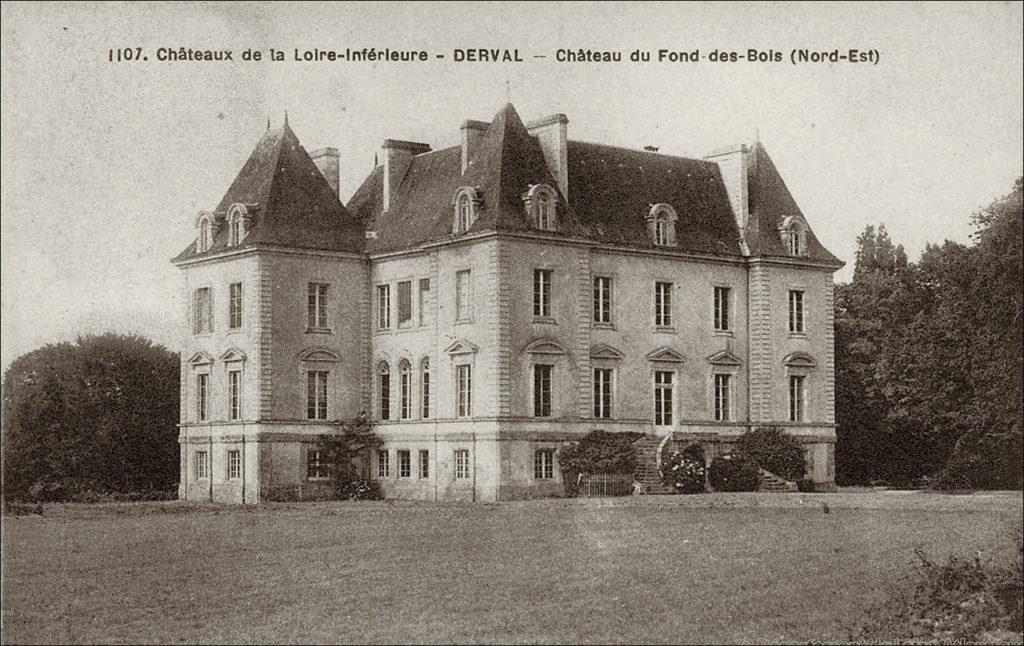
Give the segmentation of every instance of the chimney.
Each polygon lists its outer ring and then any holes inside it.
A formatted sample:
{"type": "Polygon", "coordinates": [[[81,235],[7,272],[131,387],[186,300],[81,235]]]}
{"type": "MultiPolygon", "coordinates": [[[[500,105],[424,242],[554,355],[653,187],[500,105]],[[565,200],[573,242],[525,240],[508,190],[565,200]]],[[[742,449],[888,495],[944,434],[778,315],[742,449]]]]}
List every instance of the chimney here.
{"type": "Polygon", "coordinates": [[[383,201],[383,210],[388,210],[390,203],[410,164],[413,156],[431,151],[429,144],[407,141],[386,139],[382,146],[384,154],[383,201]]]}
{"type": "Polygon", "coordinates": [[[462,143],[461,166],[463,175],[469,165],[470,159],[476,150],[479,139],[487,129],[489,125],[487,122],[472,120],[467,120],[461,125],[462,143]]]}
{"type": "Polygon", "coordinates": [[[556,113],[533,122],[527,125],[528,133],[538,138],[545,160],[549,169],[565,199],[569,200],[568,187],[567,132],[568,119],[565,114],[556,113]]]}
{"type": "Polygon", "coordinates": [[[748,161],[751,150],[745,145],[739,144],[716,150],[705,156],[706,160],[714,162],[718,165],[730,204],[732,208],[739,232],[740,238],[740,245],[746,255],[747,245],[746,241],[749,216],[748,161]]]}
{"type": "Polygon", "coordinates": [[[324,147],[311,152],[310,156],[323,176],[331,187],[337,197],[339,193],[339,153],[337,148],[331,147],[324,147]]]}

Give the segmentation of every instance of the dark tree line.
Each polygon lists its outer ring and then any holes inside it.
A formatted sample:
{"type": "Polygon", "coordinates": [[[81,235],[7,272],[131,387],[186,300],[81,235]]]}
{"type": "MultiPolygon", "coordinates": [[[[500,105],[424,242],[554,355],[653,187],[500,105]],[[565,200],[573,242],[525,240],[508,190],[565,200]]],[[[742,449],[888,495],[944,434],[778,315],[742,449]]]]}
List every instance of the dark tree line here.
{"type": "Polygon", "coordinates": [[[853,282],[836,286],[836,350],[837,478],[841,483],[863,483],[878,479],[900,485],[931,478],[948,488],[1022,488],[1022,419],[1024,335],[1022,331],[1022,286],[1024,279],[1022,256],[1022,179],[1018,179],[1011,193],[972,216],[975,232],[970,246],[949,242],[928,245],[917,263],[909,263],[902,246],[894,244],[884,227],[869,227],[860,235],[853,282]]]}
{"type": "Polygon", "coordinates": [[[80,498],[84,493],[135,493],[169,490],[178,479],[179,360],[177,355],[141,337],[108,334],[81,337],[74,343],[49,344],[16,359],[3,376],[3,499],[64,500],[80,498]]]}

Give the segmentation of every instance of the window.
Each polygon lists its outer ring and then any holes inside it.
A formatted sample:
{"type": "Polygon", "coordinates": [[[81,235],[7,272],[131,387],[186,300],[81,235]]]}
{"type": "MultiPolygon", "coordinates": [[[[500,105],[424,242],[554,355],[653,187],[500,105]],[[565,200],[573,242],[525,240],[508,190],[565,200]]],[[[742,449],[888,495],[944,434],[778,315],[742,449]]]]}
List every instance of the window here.
{"type": "Polygon", "coordinates": [[[328,393],[328,371],[307,371],[307,419],[312,420],[326,420],[328,415],[327,401],[328,393]]]}
{"type": "Polygon", "coordinates": [[[307,479],[326,479],[330,477],[330,471],[329,466],[326,462],[326,457],[320,450],[307,450],[307,479]]]}
{"type": "Polygon", "coordinates": [[[463,233],[467,232],[472,225],[473,221],[473,205],[471,196],[465,192],[460,194],[457,200],[457,232],[463,233]]]}
{"type": "Polygon", "coordinates": [[[241,216],[236,214],[231,220],[229,230],[230,235],[229,246],[235,246],[239,244],[242,238],[242,225],[241,216]]]}
{"type": "Polygon", "coordinates": [[[551,387],[553,366],[549,365],[538,364],[534,366],[534,382],[533,386],[534,396],[534,417],[547,417],[551,416],[551,406],[552,394],[551,387]]]}
{"type": "Polygon", "coordinates": [[[200,220],[199,233],[197,244],[197,252],[201,253],[209,250],[212,242],[212,226],[208,218],[205,217],[200,220]]]}
{"type": "Polygon", "coordinates": [[[390,328],[390,285],[378,285],[377,290],[378,329],[386,329],[390,328]]]}
{"type": "Polygon", "coordinates": [[[196,479],[205,479],[209,477],[209,460],[207,451],[196,451],[194,454],[194,473],[196,479]]]}
{"type": "Polygon", "coordinates": [[[789,290],[789,332],[793,334],[803,334],[805,330],[804,311],[804,292],[799,290],[789,290]]]}
{"type": "Polygon", "coordinates": [[[402,360],[399,365],[400,383],[400,419],[407,420],[411,418],[412,414],[411,366],[408,361],[402,360]]]}
{"type": "Polygon", "coordinates": [[[730,314],[730,287],[714,287],[714,325],[716,331],[727,331],[731,329],[730,314]]]}
{"type": "Polygon", "coordinates": [[[387,450],[380,450],[377,452],[378,460],[378,467],[377,474],[379,478],[384,478],[389,477],[390,473],[389,462],[389,454],[387,450]]]}
{"type": "Polygon", "coordinates": [[[809,229],[805,220],[800,215],[794,216],[787,216],[779,227],[779,231],[783,244],[790,255],[796,257],[805,255],[807,250],[806,240],[809,229]]]}
{"type": "Polygon", "coordinates": [[[213,318],[211,288],[206,287],[195,289],[194,296],[194,332],[198,334],[201,333],[208,333],[213,331],[213,318]]]}
{"type": "Polygon", "coordinates": [[[419,479],[428,479],[430,475],[430,469],[429,450],[419,450],[419,479]]]}
{"type": "Polygon", "coordinates": [[[593,371],[593,392],[594,418],[611,418],[612,414],[612,369],[608,368],[595,368],[593,371]]]}
{"type": "Polygon", "coordinates": [[[714,419],[717,421],[729,421],[731,418],[731,375],[725,374],[714,374],[714,419]]]}
{"type": "Polygon", "coordinates": [[[536,228],[549,231],[557,230],[557,219],[556,215],[557,195],[552,187],[545,184],[538,184],[531,187],[523,197],[527,213],[536,228]]]}
{"type": "Polygon", "coordinates": [[[229,450],[227,454],[228,480],[238,479],[241,477],[241,455],[239,450],[229,450]]]}
{"type": "Polygon", "coordinates": [[[240,328],[242,325],[242,283],[231,283],[229,287],[229,328],[240,328]]]}
{"type": "Polygon", "coordinates": [[[431,376],[429,359],[423,359],[421,366],[421,415],[422,419],[426,419],[430,418],[431,408],[430,403],[431,391],[430,393],[431,383],[431,376]]]}
{"type": "Polygon", "coordinates": [[[789,421],[794,422],[801,422],[805,421],[805,377],[801,375],[791,375],[789,378],[789,421]]]}
{"type": "Polygon", "coordinates": [[[398,324],[400,327],[404,325],[410,325],[412,321],[412,285],[411,281],[398,282],[397,288],[398,302],[398,324]]]}
{"type": "Polygon", "coordinates": [[[387,363],[382,362],[379,367],[379,406],[381,420],[390,420],[390,369],[387,363]]]}
{"type": "Polygon", "coordinates": [[[430,289],[430,278],[419,279],[418,302],[418,309],[419,325],[422,326],[428,322],[428,313],[430,289]]]}
{"type": "Polygon", "coordinates": [[[469,451],[466,449],[458,449],[454,451],[455,465],[455,475],[456,479],[467,479],[470,477],[469,458],[469,451]]]}
{"type": "Polygon", "coordinates": [[[327,302],[328,284],[320,283],[308,283],[308,292],[307,327],[310,329],[325,329],[328,327],[327,318],[327,302]]]}
{"type": "Polygon", "coordinates": [[[675,244],[675,225],[677,218],[675,211],[670,205],[662,203],[652,206],[647,218],[648,222],[648,230],[655,244],[659,246],[670,246],[675,244]]]}
{"type": "Polygon", "coordinates": [[[456,366],[457,374],[457,417],[469,417],[472,413],[472,366],[468,364],[464,364],[456,366]]]}
{"type": "Polygon", "coordinates": [[[534,312],[534,317],[551,317],[551,307],[550,303],[551,297],[552,271],[544,269],[534,269],[534,292],[533,296],[534,312]]]}
{"type": "Polygon", "coordinates": [[[593,319],[595,323],[611,324],[611,295],[612,277],[594,277],[593,284],[593,319]]]}
{"type": "Polygon", "coordinates": [[[460,321],[470,320],[472,317],[472,297],[471,274],[470,270],[461,270],[456,273],[456,319],[460,321]]]}
{"type": "Polygon", "coordinates": [[[793,256],[798,256],[802,255],[801,236],[796,230],[790,232],[789,241],[789,253],[793,256]]]}
{"type": "Polygon", "coordinates": [[[655,408],[655,425],[660,426],[671,426],[673,423],[673,389],[674,373],[670,371],[655,371],[655,378],[654,402],[655,408]]]}
{"type": "Polygon", "coordinates": [[[666,282],[655,282],[655,325],[659,327],[672,327],[672,290],[673,284],[666,282]]]}
{"type": "Polygon", "coordinates": [[[553,479],[554,450],[550,449],[540,449],[535,451],[534,470],[534,479],[553,479]]]}
{"type": "Polygon", "coordinates": [[[411,458],[409,450],[399,450],[397,453],[398,466],[399,470],[398,475],[399,478],[411,478],[411,458]]]}
{"type": "Polygon", "coordinates": [[[239,420],[241,417],[241,399],[242,395],[241,390],[241,371],[237,370],[228,371],[229,381],[229,420],[239,420]]]}
{"type": "Polygon", "coordinates": [[[209,374],[202,373],[197,375],[196,388],[196,417],[198,422],[206,421],[208,417],[208,394],[209,374]]]}

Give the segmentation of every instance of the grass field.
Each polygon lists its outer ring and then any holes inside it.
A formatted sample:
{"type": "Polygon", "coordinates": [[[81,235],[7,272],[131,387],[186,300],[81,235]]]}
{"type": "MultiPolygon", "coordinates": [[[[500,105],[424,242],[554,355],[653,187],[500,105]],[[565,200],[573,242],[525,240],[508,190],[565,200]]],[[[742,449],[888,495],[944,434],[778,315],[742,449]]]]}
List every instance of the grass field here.
{"type": "Polygon", "coordinates": [[[275,504],[249,509],[162,503],[48,507],[45,516],[3,519],[2,642],[563,642],[796,642],[844,639],[851,625],[895,590],[914,562],[913,549],[920,547],[936,558],[981,551],[1001,560],[1013,551],[1011,528],[1022,520],[1020,493],[959,496],[896,492],[864,492],[840,494],[726,494],[578,500],[544,500],[502,504],[358,503],[275,504]]]}

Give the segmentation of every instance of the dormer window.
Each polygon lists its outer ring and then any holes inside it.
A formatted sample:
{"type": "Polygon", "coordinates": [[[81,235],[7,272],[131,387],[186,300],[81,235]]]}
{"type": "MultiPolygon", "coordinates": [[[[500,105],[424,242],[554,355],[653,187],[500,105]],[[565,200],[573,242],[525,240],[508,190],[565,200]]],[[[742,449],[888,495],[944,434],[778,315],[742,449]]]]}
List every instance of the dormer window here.
{"type": "Polygon", "coordinates": [[[240,244],[244,238],[250,227],[251,217],[245,205],[241,204],[235,204],[229,209],[227,220],[229,237],[228,246],[236,246],[240,244]]]}
{"type": "Polygon", "coordinates": [[[540,230],[553,231],[558,230],[557,215],[557,195],[552,187],[545,184],[532,185],[524,197],[527,213],[535,227],[540,230]]]}
{"type": "Polygon", "coordinates": [[[788,216],[783,221],[779,229],[781,240],[789,255],[795,257],[800,257],[806,255],[807,249],[807,238],[808,226],[805,220],[799,216],[788,216]]]}
{"type": "Polygon", "coordinates": [[[198,235],[196,243],[196,253],[203,253],[211,249],[213,237],[213,229],[212,214],[205,212],[201,212],[197,218],[198,235]]]}
{"type": "Polygon", "coordinates": [[[467,233],[477,218],[476,210],[481,201],[477,190],[472,187],[464,187],[458,190],[453,201],[455,210],[454,216],[453,229],[453,233],[467,233]]]}
{"type": "Polygon", "coordinates": [[[652,206],[647,218],[649,232],[655,245],[660,246],[674,246],[676,239],[676,224],[677,216],[675,211],[671,205],[662,203],[658,204],[652,206]]]}

